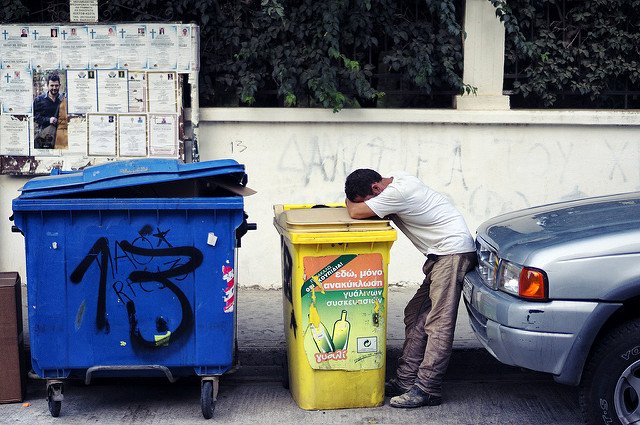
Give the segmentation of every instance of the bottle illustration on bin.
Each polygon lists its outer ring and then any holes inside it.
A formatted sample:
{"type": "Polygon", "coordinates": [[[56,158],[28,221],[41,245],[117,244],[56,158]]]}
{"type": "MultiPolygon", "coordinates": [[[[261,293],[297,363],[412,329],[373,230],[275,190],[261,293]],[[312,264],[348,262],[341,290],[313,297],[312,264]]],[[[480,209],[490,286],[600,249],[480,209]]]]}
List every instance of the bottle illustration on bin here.
{"type": "Polygon", "coordinates": [[[342,309],[341,318],[334,323],[332,335],[321,321],[315,305],[311,304],[309,308],[310,329],[313,340],[317,348],[320,353],[328,353],[347,349],[351,323],[347,320],[347,311],[342,309]]]}
{"type": "Polygon", "coordinates": [[[327,353],[335,351],[335,349],[332,338],[325,326],[321,321],[320,317],[314,304],[309,305],[309,315],[310,323],[309,325],[313,339],[317,348],[320,353],[327,353]]]}
{"type": "Polygon", "coordinates": [[[347,311],[342,309],[341,318],[334,323],[332,338],[333,340],[335,350],[346,350],[347,348],[350,330],[350,323],[347,319],[347,311]]]}

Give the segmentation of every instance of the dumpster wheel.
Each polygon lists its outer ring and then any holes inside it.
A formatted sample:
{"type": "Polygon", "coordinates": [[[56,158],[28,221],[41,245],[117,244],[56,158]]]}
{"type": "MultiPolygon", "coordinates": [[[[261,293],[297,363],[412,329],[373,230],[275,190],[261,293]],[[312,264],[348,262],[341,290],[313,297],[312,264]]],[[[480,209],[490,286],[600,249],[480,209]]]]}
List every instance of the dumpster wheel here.
{"type": "Polygon", "coordinates": [[[204,377],[201,382],[201,406],[203,417],[206,419],[211,419],[214,413],[217,396],[219,385],[218,377],[204,377]]]}
{"type": "Polygon", "coordinates": [[[53,380],[47,382],[47,398],[48,406],[50,413],[52,417],[58,417],[60,413],[61,409],[61,405],[63,398],[63,385],[61,381],[53,380]]]}

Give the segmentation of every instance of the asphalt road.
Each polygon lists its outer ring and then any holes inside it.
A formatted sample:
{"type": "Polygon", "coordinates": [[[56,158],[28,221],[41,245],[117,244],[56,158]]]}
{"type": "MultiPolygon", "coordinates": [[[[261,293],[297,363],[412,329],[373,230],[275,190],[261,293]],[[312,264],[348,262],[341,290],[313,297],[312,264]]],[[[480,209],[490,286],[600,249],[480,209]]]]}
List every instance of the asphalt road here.
{"type": "MultiPolygon", "coordinates": [[[[390,408],[387,398],[382,407],[313,411],[306,411],[299,408],[281,383],[282,373],[281,360],[286,350],[284,339],[282,315],[282,291],[241,288],[238,294],[237,319],[240,368],[235,373],[222,375],[214,417],[207,422],[202,416],[200,401],[200,379],[186,378],[172,384],[165,379],[114,378],[93,380],[89,386],[80,381],[66,381],[60,417],[51,418],[46,401],[45,381],[30,379],[27,386],[26,400],[22,403],[0,405],[0,423],[5,424],[121,424],[259,423],[312,424],[582,424],[577,402],[577,389],[555,383],[549,375],[527,371],[501,364],[482,348],[468,326],[467,312],[461,306],[454,342],[454,350],[445,381],[442,405],[409,410],[390,408]]],[[[416,289],[409,287],[393,287],[389,291],[387,342],[387,375],[392,374],[401,349],[403,337],[402,309],[416,289]]]]}
{"type": "Polygon", "coordinates": [[[0,422],[10,424],[85,424],[89,423],[164,424],[218,423],[233,424],[261,423],[332,424],[568,424],[582,424],[577,406],[577,395],[575,389],[554,383],[550,378],[533,373],[508,369],[504,374],[492,374],[490,379],[483,372],[465,378],[455,377],[447,380],[444,393],[445,401],[441,406],[412,409],[396,409],[389,406],[387,398],[383,407],[312,411],[306,411],[299,408],[278,380],[277,371],[266,370],[263,375],[258,375],[259,370],[255,369],[246,373],[241,372],[223,377],[213,418],[207,422],[201,415],[199,379],[186,379],[173,384],[161,379],[109,379],[97,380],[89,386],[73,381],[66,383],[60,418],[50,417],[45,397],[45,384],[41,381],[30,381],[25,403],[0,405],[0,422]]]}

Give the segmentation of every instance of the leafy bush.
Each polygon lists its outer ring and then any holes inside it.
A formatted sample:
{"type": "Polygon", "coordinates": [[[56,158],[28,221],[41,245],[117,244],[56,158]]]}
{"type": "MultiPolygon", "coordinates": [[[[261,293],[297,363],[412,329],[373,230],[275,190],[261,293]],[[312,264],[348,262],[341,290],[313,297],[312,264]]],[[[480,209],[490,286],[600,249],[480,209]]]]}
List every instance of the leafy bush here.
{"type": "Polygon", "coordinates": [[[384,95],[385,88],[391,87],[381,74],[394,74],[400,77],[396,81],[407,89],[429,93],[440,90],[461,91],[465,89],[461,79],[462,55],[460,16],[453,0],[305,0],[299,1],[263,0],[242,2],[228,1],[215,18],[215,41],[202,49],[205,58],[216,93],[215,103],[224,103],[252,105],[269,104],[264,95],[275,92],[277,103],[270,106],[315,106],[339,109],[344,107],[375,106],[384,95]]]}
{"type": "Polygon", "coordinates": [[[512,84],[507,81],[505,89],[514,91],[510,101],[513,106],[549,106],[579,108],[640,108],[640,0],[588,0],[580,1],[558,0],[489,0],[496,8],[496,13],[505,24],[507,37],[505,62],[506,76],[515,76],[512,84]]]}
{"type": "MultiPolygon", "coordinates": [[[[407,106],[407,103],[394,103],[384,96],[386,92],[417,93],[421,95],[432,95],[437,92],[447,92],[450,106],[452,94],[472,91],[462,80],[462,0],[153,0],[116,0],[100,3],[100,18],[104,21],[146,21],[171,20],[197,23],[201,28],[201,105],[207,106],[249,105],[260,106],[312,106],[339,109],[346,107],[371,106],[407,106]]],[[[3,0],[0,22],[62,22],[68,19],[69,2],[3,0]]],[[[409,106],[431,106],[428,96],[409,106]]]]}

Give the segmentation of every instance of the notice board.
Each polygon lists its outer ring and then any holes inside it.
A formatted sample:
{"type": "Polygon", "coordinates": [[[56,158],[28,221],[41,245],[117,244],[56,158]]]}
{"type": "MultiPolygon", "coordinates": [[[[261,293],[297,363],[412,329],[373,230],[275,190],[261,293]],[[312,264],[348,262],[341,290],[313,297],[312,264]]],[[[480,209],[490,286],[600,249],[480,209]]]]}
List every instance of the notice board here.
{"type": "Polygon", "coordinates": [[[0,172],[4,174],[48,174],[52,168],[71,170],[121,158],[160,157],[187,159],[197,155],[195,135],[185,129],[185,122],[193,122],[183,107],[183,97],[191,95],[189,113],[198,115],[197,81],[199,68],[199,27],[194,24],[158,22],[139,23],[65,24],[0,24],[0,172]],[[185,92],[184,87],[189,85],[192,89],[185,92]]]}

